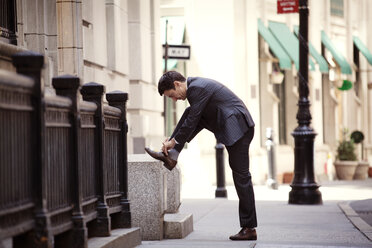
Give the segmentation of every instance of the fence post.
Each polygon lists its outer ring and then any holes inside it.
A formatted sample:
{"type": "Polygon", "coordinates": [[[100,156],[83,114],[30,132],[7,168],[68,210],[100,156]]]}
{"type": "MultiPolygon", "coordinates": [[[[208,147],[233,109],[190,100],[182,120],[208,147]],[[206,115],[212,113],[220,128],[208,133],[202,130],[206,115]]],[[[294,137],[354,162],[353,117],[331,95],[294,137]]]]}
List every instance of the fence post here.
{"type": "Polygon", "coordinates": [[[98,174],[97,178],[98,186],[98,196],[97,217],[95,225],[90,233],[94,236],[110,236],[111,226],[111,221],[109,212],[109,208],[107,204],[105,194],[107,190],[106,187],[107,173],[103,158],[104,152],[104,124],[103,99],[103,95],[105,92],[105,86],[94,82],[90,82],[82,86],[81,91],[80,91],[85,101],[89,101],[93,102],[97,105],[97,109],[95,114],[96,132],[96,139],[95,146],[96,156],[95,160],[98,164],[98,174]]]}
{"type": "Polygon", "coordinates": [[[28,246],[32,243],[38,247],[52,247],[54,242],[54,238],[51,231],[51,220],[47,213],[46,200],[46,179],[43,175],[46,173],[45,158],[45,110],[44,89],[44,85],[41,79],[41,70],[44,64],[44,56],[34,52],[26,51],[12,55],[12,63],[16,68],[16,72],[32,78],[35,81],[32,98],[32,104],[34,108],[32,124],[32,128],[34,136],[32,137],[33,143],[32,147],[33,161],[32,160],[33,168],[33,179],[34,191],[33,195],[35,204],[35,230],[33,234],[27,237],[28,246]]]}
{"type": "Polygon", "coordinates": [[[72,219],[74,226],[72,233],[72,247],[87,247],[87,239],[88,233],[85,222],[82,204],[82,165],[79,163],[81,154],[79,153],[80,137],[80,112],[78,90],[80,86],[80,80],[78,77],[69,75],[65,75],[61,76],[55,77],[52,80],[52,84],[56,91],[57,95],[71,98],[72,104],[70,115],[71,121],[71,132],[70,132],[72,144],[71,145],[71,162],[74,166],[72,178],[72,194],[74,202],[74,207],[72,219]]]}
{"type": "Polygon", "coordinates": [[[119,175],[120,184],[121,198],[120,202],[122,207],[122,211],[119,214],[118,218],[112,219],[114,228],[122,228],[131,227],[131,222],[130,203],[128,199],[128,170],[127,147],[127,137],[128,127],[126,115],[126,103],[128,99],[128,94],[120,91],[114,91],[106,94],[106,98],[110,106],[116,107],[120,109],[122,113],[120,120],[120,124],[121,128],[118,152],[119,156],[120,165],[119,166],[119,175]]]}

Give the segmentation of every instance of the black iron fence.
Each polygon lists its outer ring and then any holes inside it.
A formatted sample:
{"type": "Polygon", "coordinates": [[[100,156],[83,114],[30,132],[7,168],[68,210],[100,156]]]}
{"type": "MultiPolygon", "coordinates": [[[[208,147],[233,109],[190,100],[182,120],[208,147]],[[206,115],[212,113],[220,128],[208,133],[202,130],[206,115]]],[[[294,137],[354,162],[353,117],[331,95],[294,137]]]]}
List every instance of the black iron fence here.
{"type": "Polygon", "coordinates": [[[81,87],[79,78],[72,76],[54,77],[52,83],[57,95],[45,97],[41,73],[44,59],[42,55],[29,52],[15,54],[12,59],[18,74],[0,71],[0,223],[0,247],[2,240],[12,238],[14,247],[87,247],[88,236],[109,236],[112,228],[130,227],[131,221],[129,202],[127,198],[127,137],[126,103],[128,99],[127,93],[116,91],[106,94],[107,106],[103,102],[105,86],[95,83],[89,83],[81,87]]]}

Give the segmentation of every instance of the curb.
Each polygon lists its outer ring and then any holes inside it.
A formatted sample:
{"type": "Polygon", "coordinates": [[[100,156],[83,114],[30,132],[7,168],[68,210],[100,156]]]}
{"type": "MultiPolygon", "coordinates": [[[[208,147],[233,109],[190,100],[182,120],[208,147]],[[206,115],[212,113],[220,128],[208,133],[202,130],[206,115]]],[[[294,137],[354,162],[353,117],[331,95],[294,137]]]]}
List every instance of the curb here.
{"type": "Polygon", "coordinates": [[[361,218],[359,216],[350,205],[351,202],[349,200],[348,202],[344,202],[338,203],[338,205],[342,211],[343,211],[346,216],[357,229],[362,233],[370,240],[372,241],[372,227],[361,218]]]}

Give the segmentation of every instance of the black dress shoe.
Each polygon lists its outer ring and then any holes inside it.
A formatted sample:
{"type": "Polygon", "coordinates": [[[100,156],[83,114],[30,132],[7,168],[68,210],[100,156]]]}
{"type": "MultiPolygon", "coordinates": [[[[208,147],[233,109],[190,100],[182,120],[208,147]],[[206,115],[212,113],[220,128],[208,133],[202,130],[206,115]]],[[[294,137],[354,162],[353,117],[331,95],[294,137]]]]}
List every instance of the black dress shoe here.
{"type": "Polygon", "coordinates": [[[231,240],[257,240],[257,236],[256,231],[254,228],[243,227],[239,233],[235,235],[231,236],[230,237],[231,240]]]}
{"type": "Polygon", "coordinates": [[[153,151],[150,149],[146,147],[145,150],[150,156],[154,158],[163,162],[165,167],[169,170],[171,171],[176,165],[177,163],[177,161],[172,159],[167,156],[162,152],[157,152],[153,151]]]}

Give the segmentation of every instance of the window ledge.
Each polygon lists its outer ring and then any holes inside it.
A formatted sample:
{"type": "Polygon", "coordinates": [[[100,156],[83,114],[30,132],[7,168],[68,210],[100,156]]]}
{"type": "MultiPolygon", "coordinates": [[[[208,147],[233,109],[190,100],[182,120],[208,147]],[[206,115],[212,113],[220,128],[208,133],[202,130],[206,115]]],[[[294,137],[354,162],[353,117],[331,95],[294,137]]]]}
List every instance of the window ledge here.
{"type": "Polygon", "coordinates": [[[0,41],[0,56],[5,57],[11,58],[12,55],[17,53],[19,52],[28,51],[28,50],[21,47],[10,44],[8,44],[2,41],[0,41]]]}

